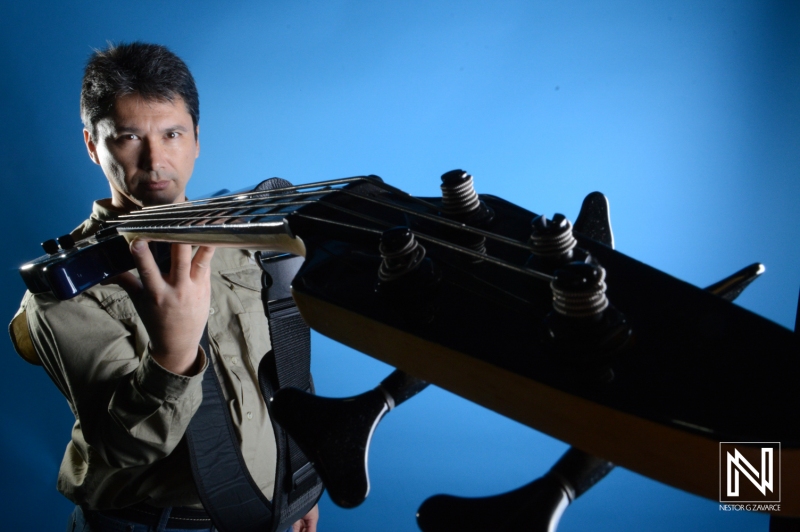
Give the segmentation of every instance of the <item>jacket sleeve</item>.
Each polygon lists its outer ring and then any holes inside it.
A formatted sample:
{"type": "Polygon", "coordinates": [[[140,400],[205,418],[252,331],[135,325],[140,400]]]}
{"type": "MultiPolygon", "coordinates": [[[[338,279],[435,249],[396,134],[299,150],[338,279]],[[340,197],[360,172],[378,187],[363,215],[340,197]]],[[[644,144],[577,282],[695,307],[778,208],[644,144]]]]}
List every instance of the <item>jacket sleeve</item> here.
{"type": "Polygon", "coordinates": [[[29,299],[25,308],[31,340],[46,371],[67,399],[77,419],[85,440],[111,467],[124,468],[150,464],[168,455],[176,447],[202,399],[201,381],[207,364],[202,348],[198,346],[204,369],[197,375],[189,377],[172,373],[160,366],[150,355],[147,333],[125,292],[116,291],[105,300],[83,294],[69,301],[59,301],[49,294],[37,295],[29,299]]]}

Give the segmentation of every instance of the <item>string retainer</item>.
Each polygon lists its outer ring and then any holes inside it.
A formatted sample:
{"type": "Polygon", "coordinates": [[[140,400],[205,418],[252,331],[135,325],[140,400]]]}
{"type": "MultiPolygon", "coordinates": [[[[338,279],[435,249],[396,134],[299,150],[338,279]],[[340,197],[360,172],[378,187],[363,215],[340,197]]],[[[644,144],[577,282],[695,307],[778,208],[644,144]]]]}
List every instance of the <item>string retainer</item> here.
{"type": "Polygon", "coordinates": [[[425,248],[419,244],[410,229],[406,227],[396,227],[386,231],[382,234],[379,249],[382,259],[378,274],[380,281],[386,282],[395,280],[413,271],[419,267],[426,254],[425,248]]]}
{"type": "Polygon", "coordinates": [[[387,230],[382,234],[379,247],[381,263],[378,269],[375,288],[378,293],[393,300],[393,307],[420,322],[430,322],[434,318],[428,303],[435,292],[441,273],[432,260],[426,256],[426,249],[416,239],[413,232],[407,227],[400,226],[387,230]]]}

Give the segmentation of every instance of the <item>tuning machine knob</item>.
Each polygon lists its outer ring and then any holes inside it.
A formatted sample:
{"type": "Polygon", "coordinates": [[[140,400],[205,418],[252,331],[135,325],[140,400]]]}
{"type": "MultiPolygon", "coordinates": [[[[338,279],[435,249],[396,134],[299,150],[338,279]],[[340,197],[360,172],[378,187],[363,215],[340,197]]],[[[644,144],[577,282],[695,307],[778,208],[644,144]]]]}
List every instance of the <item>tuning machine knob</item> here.
{"type": "Polygon", "coordinates": [[[580,376],[593,380],[609,381],[614,378],[610,366],[631,338],[632,332],[623,314],[609,303],[606,293],[606,270],[592,259],[586,262],[571,262],[560,267],[555,271],[551,286],[553,298],[553,310],[545,320],[548,341],[552,344],[558,363],[570,369],[580,376]]]}
{"type": "MultiPolygon", "coordinates": [[[[470,227],[483,229],[487,228],[494,217],[494,211],[481,200],[475,190],[472,176],[462,169],[456,169],[445,173],[441,177],[442,202],[441,213],[443,217],[462,223],[462,227],[457,230],[444,230],[442,236],[452,243],[480,254],[486,254],[486,238],[482,235],[470,231],[470,227]]],[[[470,255],[469,262],[480,262],[480,258],[470,255]]],[[[463,258],[466,256],[461,254],[459,258],[463,258]]]]}
{"type": "Polygon", "coordinates": [[[533,269],[550,273],[559,267],[572,261],[587,262],[591,260],[589,252],[577,247],[577,241],[574,236],[572,223],[562,214],[556,213],[551,220],[544,215],[536,216],[531,223],[531,231],[528,243],[531,253],[527,266],[533,269]]]}
{"type": "Polygon", "coordinates": [[[551,286],[553,297],[553,306],[555,311],[566,318],[598,320],[609,305],[606,295],[605,269],[596,264],[583,262],[571,262],[556,271],[551,286]]]}
{"type": "Polygon", "coordinates": [[[41,243],[42,248],[46,253],[50,255],[57,254],[61,249],[56,239],[50,239],[41,243]]]}
{"type": "Polygon", "coordinates": [[[442,205],[442,214],[447,217],[477,227],[485,226],[494,218],[494,213],[478,196],[474,187],[473,176],[461,169],[457,169],[444,173],[441,177],[442,205]]]}
{"type": "Polygon", "coordinates": [[[70,234],[66,234],[55,239],[49,239],[41,243],[42,248],[47,254],[51,255],[59,253],[59,252],[69,250],[75,246],[75,240],[70,234]]]}
{"type": "Polygon", "coordinates": [[[442,194],[442,210],[445,214],[452,215],[468,215],[480,209],[481,203],[474,188],[473,177],[465,171],[460,169],[456,169],[445,173],[441,177],[442,182],[441,186],[442,194]]]}
{"type": "Polygon", "coordinates": [[[64,250],[69,250],[75,246],[75,240],[69,233],[60,237],[58,237],[57,241],[60,247],[64,250]]]}

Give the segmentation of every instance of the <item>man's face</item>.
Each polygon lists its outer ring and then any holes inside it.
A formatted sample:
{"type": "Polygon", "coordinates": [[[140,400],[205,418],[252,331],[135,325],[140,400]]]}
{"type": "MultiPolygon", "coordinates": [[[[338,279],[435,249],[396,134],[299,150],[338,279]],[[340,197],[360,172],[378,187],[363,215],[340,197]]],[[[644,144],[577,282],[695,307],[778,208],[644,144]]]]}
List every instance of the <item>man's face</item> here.
{"type": "Polygon", "coordinates": [[[111,186],[112,204],[116,207],[130,210],[144,206],[167,204],[184,201],[186,184],[191,176],[195,160],[199,154],[199,145],[191,116],[188,112],[182,98],[176,97],[171,101],[147,100],[134,94],[118,98],[110,116],[99,121],[97,125],[97,141],[93,142],[88,131],[84,129],[84,138],[91,159],[101,166],[111,186]]]}

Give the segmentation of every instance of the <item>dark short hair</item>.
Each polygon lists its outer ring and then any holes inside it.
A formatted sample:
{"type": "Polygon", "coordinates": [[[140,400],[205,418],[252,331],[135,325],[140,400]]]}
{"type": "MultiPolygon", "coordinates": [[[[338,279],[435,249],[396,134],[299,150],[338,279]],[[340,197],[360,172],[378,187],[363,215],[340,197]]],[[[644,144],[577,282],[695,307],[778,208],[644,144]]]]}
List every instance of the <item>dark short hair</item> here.
{"type": "Polygon", "coordinates": [[[96,124],[110,114],[117,99],[130,94],[137,94],[146,99],[161,101],[173,101],[176,95],[182,98],[196,128],[199,122],[199,98],[194,79],[185,63],[165,46],[138,42],[129,43],[109,44],[105,50],[95,50],[88,61],[83,78],[80,103],[81,117],[85,128],[90,132],[92,139],[96,141],[96,124]]]}

